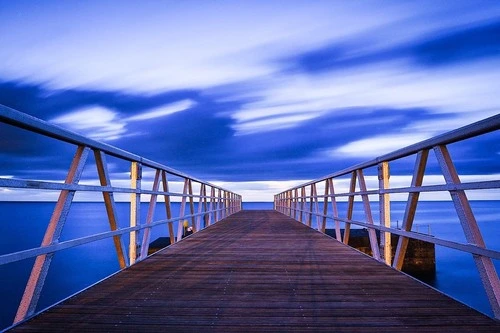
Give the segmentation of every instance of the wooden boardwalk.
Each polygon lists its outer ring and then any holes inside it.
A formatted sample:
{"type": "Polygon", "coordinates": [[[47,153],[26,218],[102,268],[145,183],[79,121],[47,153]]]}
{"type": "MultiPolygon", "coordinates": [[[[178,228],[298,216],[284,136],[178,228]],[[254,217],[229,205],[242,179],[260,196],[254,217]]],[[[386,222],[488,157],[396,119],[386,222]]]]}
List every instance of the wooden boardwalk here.
{"type": "Polygon", "coordinates": [[[160,252],[69,299],[55,307],[14,328],[13,332],[162,332],[304,332],[500,332],[500,323],[481,314],[447,297],[415,280],[281,214],[273,211],[242,211],[160,252]]]}

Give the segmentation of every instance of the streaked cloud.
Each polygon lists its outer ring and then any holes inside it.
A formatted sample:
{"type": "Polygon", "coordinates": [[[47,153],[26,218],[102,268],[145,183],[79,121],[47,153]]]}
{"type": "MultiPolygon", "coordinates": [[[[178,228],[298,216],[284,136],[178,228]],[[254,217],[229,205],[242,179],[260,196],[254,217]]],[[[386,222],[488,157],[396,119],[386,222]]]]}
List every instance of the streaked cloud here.
{"type": "Polygon", "coordinates": [[[179,112],[184,111],[192,107],[197,103],[191,100],[184,100],[182,101],[176,102],[169,105],[162,106],[146,112],[140,113],[131,117],[126,118],[126,121],[134,121],[147,120],[165,116],[173,114],[179,112]]]}
{"type": "Polygon", "coordinates": [[[94,107],[83,108],[61,116],[51,119],[51,122],[65,127],[80,133],[96,140],[107,141],[113,141],[122,137],[126,132],[125,123],[119,117],[117,113],[105,108],[97,106],[92,106],[94,107]]]}
{"type": "Polygon", "coordinates": [[[382,135],[368,138],[351,142],[341,147],[335,149],[331,152],[332,157],[355,156],[364,157],[368,159],[383,155],[429,138],[430,136],[406,134],[393,134],[391,135],[382,135]]]}
{"type": "Polygon", "coordinates": [[[237,131],[237,135],[241,135],[262,132],[279,130],[289,128],[298,127],[300,123],[304,121],[309,120],[318,116],[318,114],[308,113],[301,113],[303,114],[281,115],[283,116],[258,118],[254,120],[243,122],[237,123],[232,127],[237,131]]]}

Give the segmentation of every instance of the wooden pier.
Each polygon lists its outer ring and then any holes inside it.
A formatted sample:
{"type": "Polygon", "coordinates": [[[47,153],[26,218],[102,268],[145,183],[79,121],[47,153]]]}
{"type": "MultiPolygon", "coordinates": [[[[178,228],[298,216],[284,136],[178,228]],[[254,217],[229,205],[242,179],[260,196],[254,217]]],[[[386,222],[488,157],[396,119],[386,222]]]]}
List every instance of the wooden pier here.
{"type": "Polygon", "coordinates": [[[213,332],[372,332],[500,332],[500,323],[343,244],[276,211],[241,211],[157,253],[13,328],[12,332],[213,332]]]}

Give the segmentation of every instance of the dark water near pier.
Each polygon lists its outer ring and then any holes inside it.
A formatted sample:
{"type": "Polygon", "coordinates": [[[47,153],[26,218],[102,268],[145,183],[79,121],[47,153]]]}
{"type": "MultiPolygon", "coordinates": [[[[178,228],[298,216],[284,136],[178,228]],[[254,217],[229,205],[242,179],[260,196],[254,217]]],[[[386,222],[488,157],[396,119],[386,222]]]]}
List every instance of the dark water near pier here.
{"type": "MultiPolygon", "coordinates": [[[[55,254],[39,303],[38,311],[96,282],[117,271],[119,267],[112,240],[108,239],[61,251],[55,254]]],[[[436,246],[436,276],[431,285],[441,291],[488,315],[493,316],[471,255],[467,253],[436,246]]],[[[0,255],[39,246],[55,203],[36,203],[0,202],[0,255]]],[[[415,225],[413,229],[452,241],[465,242],[462,230],[451,202],[420,202],[417,211],[415,225]]],[[[0,330],[11,324],[35,259],[28,259],[23,261],[0,266],[0,330]]],[[[74,203],[63,231],[60,241],[68,240],[109,230],[104,205],[100,203],[74,203]]],[[[473,201],[471,205],[488,248],[500,251],[500,201],[473,201]]],[[[394,227],[402,221],[405,207],[405,202],[392,202],[391,207],[391,217],[394,227]]],[[[121,227],[127,227],[129,222],[129,205],[125,203],[117,203],[118,221],[121,227]]],[[[243,209],[273,209],[273,203],[244,203],[243,209]]],[[[161,225],[152,229],[151,241],[159,237],[167,236],[167,225],[161,225]]],[[[356,203],[353,219],[363,221],[364,215],[361,203],[356,203]]],[[[155,219],[165,219],[165,208],[158,202],[155,213],[155,219]]],[[[372,203],[373,219],[378,220],[378,203],[372,203]]],[[[346,203],[339,203],[340,217],[345,216],[346,203]]],[[[147,212],[147,203],[141,204],[141,213],[143,221],[147,212]]],[[[178,214],[180,204],[174,203],[172,208],[174,216],[178,214]]],[[[496,269],[500,272],[500,263],[495,261],[496,269]]],[[[333,228],[333,223],[329,222],[328,228],[333,228]]],[[[127,245],[129,240],[124,236],[124,240],[127,245]]]]}

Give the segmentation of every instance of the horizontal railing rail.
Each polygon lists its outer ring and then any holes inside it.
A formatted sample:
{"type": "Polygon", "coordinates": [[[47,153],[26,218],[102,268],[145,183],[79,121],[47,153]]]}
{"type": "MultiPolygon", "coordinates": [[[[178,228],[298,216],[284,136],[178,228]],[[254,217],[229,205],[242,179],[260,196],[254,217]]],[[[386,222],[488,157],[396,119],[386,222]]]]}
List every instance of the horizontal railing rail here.
{"type": "MultiPolygon", "coordinates": [[[[58,192],[58,198],[40,246],[20,251],[11,252],[0,255],[0,266],[31,258],[36,258],[33,267],[13,323],[19,322],[35,314],[40,295],[54,254],[62,250],[106,239],[113,241],[120,269],[130,266],[148,256],[152,227],[166,225],[171,244],[180,240],[186,235],[204,228],[240,210],[242,199],[240,195],[216,185],[203,181],[161,164],[101,142],[93,140],[5,106],[0,105],[0,122],[45,137],[49,137],[72,147],[74,152],[65,180],[57,181],[38,179],[24,179],[14,176],[0,177],[0,190],[19,191],[58,192]],[[60,237],[75,197],[76,193],[87,193],[100,195],[100,199],[104,204],[110,231],[98,233],[68,240],[60,241],[60,237]],[[128,174],[130,179],[113,179],[107,157],[114,158],[127,167],[124,173],[128,174]],[[119,222],[116,205],[118,195],[131,206],[126,228],[119,222]],[[95,178],[89,180],[98,184],[82,184],[82,176],[84,169],[90,167],[89,157],[93,153],[95,178]],[[165,206],[165,218],[155,219],[155,211],[157,203],[165,206]],[[148,202],[147,216],[141,219],[140,206],[142,201],[148,202]],[[177,202],[180,206],[178,213],[172,211],[172,202],[177,202]],[[128,251],[123,237],[128,236],[128,251]],[[112,186],[114,181],[121,182],[120,186],[112,186]],[[148,171],[149,178],[145,177],[144,169],[148,171]],[[179,190],[171,189],[174,184],[179,190]],[[177,222],[177,232],[173,226],[177,222]],[[122,186],[125,181],[129,186],[122,186]]],[[[44,156],[50,158],[57,158],[60,156],[44,156]]],[[[0,134],[0,140],[7,140],[0,134]]]]}
{"type": "Polygon", "coordinates": [[[500,251],[487,248],[465,191],[484,190],[500,190],[500,179],[466,182],[461,182],[447,145],[462,142],[500,129],[500,114],[478,122],[415,144],[410,146],[294,187],[275,195],[273,204],[276,210],[310,226],[315,217],[316,227],[320,232],[325,232],[327,221],[333,221],[335,228],[335,238],[345,244],[349,243],[351,225],[358,225],[367,229],[372,256],[399,270],[402,268],[408,245],[409,239],[421,240],[472,254],[476,266],[495,318],[500,319],[500,281],[492,259],[500,259],[500,251]],[[466,244],[419,233],[412,231],[420,193],[445,192],[449,193],[465,236],[466,244]],[[411,185],[403,187],[391,187],[389,182],[390,176],[389,163],[398,161],[411,156],[415,156],[415,163],[411,177],[411,185]],[[391,227],[391,194],[407,194],[407,199],[401,229],[391,227]],[[445,183],[434,185],[423,185],[430,150],[434,153],[445,183]],[[359,198],[362,203],[365,221],[353,220],[354,204],[359,198]],[[378,184],[368,188],[365,174],[370,171],[376,174],[378,184]],[[378,201],[379,211],[379,225],[375,224],[371,206],[374,201],[378,201]],[[337,205],[340,199],[347,202],[347,209],[345,217],[340,217],[337,205]],[[399,236],[394,258],[392,254],[391,233],[399,236]],[[342,181],[348,190],[337,190],[342,181]],[[341,222],[346,226],[342,237],[341,222]],[[377,200],[370,201],[370,196],[377,196],[377,200]],[[318,188],[322,189],[324,193],[318,193],[318,188]],[[378,237],[376,231],[381,232],[378,237]]]}

